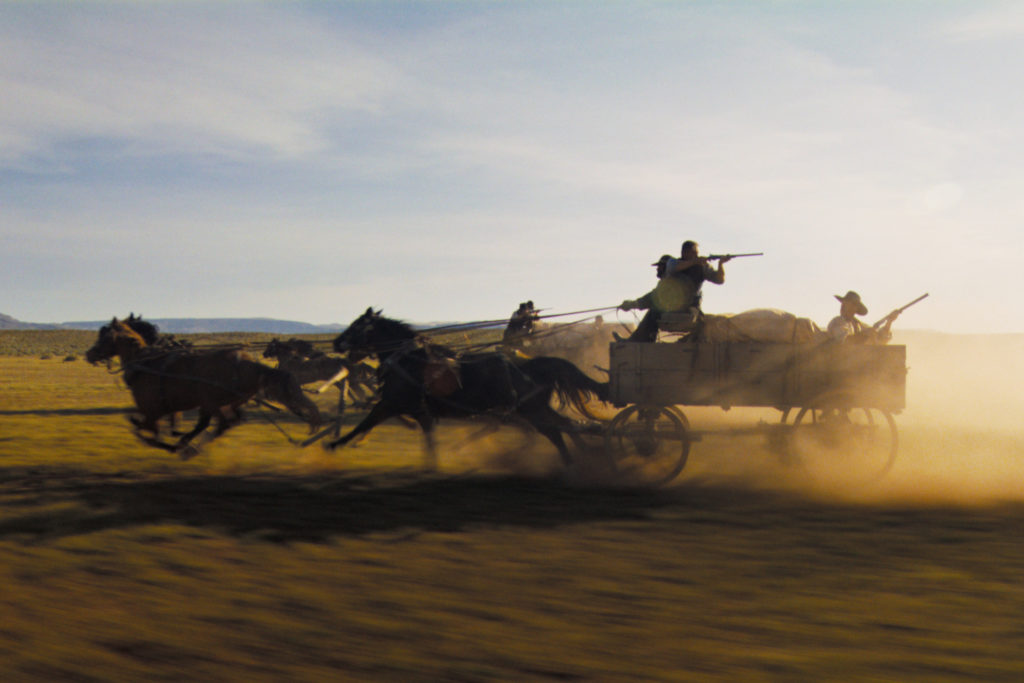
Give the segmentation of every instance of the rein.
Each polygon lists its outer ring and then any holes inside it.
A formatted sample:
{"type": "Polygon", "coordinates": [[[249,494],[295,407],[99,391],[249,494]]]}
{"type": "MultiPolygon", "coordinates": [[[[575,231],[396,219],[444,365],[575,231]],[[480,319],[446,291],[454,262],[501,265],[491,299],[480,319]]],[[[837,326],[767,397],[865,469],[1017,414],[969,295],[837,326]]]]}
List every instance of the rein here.
{"type": "MultiPolygon", "coordinates": [[[[520,398],[517,394],[515,403],[508,407],[500,410],[493,409],[485,410],[476,410],[462,403],[450,400],[442,396],[428,395],[431,400],[451,407],[460,409],[468,414],[482,415],[493,414],[511,415],[527,400],[543,390],[541,385],[535,381],[530,380],[534,387],[532,391],[520,398]]],[[[420,390],[424,397],[428,397],[424,380],[414,377],[398,363],[401,359],[421,347],[417,346],[413,348],[410,344],[410,348],[392,353],[386,361],[381,362],[380,369],[394,370],[398,376],[420,390]]],[[[516,372],[523,372],[509,363],[516,372]]],[[[458,360],[463,364],[472,361],[458,360]]]]}

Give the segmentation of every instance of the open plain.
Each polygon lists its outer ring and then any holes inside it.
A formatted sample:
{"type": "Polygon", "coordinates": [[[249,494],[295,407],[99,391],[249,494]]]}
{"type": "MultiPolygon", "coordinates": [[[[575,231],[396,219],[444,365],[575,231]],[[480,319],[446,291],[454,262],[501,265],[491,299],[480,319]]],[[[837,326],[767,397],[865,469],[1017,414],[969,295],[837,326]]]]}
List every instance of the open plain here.
{"type": "MultiPolygon", "coordinates": [[[[41,333],[19,333],[0,340],[0,434],[0,677],[4,680],[193,680],[218,681],[423,680],[781,680],[1020,681],[1024,677],[1024,435],[1019,425],[1024,336],[976,337],[914,333],[896,339],[908,345],[908,409],[900,416],[901,454],[887,479],[867,485],[851,486],[843,474],[811,478],[787,468],[759,438],[708,437],[693,446],[688,467],[673,485],[657,490],[626,487],[596,472],[563,473],[546,442],[506,430],[473,440],[477,426],[442,425],[440,473],[420,472],[420,436],[390,422],[357,446],[331,453],[287,442],[305,435],[300,422],[262,409],[188,462],[145,446],[131,435],[125,415],[131,400],[118,375],[76,359],[93,335],[60,344],[41,333]]],[[[772,416],[704,410],[690,413],[691,423],[702,428],[772,416]]]]}

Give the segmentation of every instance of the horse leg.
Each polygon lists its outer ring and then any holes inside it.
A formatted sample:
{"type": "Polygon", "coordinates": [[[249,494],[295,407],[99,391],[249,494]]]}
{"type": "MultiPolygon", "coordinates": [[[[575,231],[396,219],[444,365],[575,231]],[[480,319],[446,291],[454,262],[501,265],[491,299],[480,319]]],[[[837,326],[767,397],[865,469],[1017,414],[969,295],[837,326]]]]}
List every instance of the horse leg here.
{"type": "Polygon", "coordinates": [[[357,379],[350,378],[348,380],[348,394],[355,406],[364,406],[371,402],[373,392],[368,389],[365,384],[357,379]]]}
{"type": "Polygon", "coordinates": [[[175,452],[179,449],[177,444],[166,443],[160,439],[160,423],[165,414],[161,407],[146,404],[139,408],[138,414],[129,416],[129,420],[133,425],[135,435],[145,444],[171,452],[175,452]]]}
{"type": "Polygon", "coordinates": [[[575,443],[578,437],[572,434],[572,422],[548,406],[544,406],[544,409],[536,413],[524,416],[533,427],[556,447],[565,467],[572,467],[572,458],[562,435],[563,431],[571,434],[575,443]]]}
{"type": "Polygon", "coordinates": [[[348,382],[346,377],[335,384],[339,391],[339,396],[336,416],[334,426],[333,435],[337,439],[340,434],[342,422],[345,410],[345,398],[348,382]]]}
{"type": "Polygon", "coordinates": [[[134,427],[133,431],[140,440],[148,445],[160,448],[171,452],[175,452],[175,445],[164,443],[159,438],[159,416],[145,415],[141,418],[133,416],[128,417],[134,427]],[[151,432],[152,436],[145,435],[143,432],[151,432]]]}
{"type": "Polygon", "coordinates": [[[438,469],[438,461],[436,449],[436,442],[434,433],[435,419],[427,412],[422,412],[414,417],[423,431],[425,440],[424,469],[428,471],[433,472],[438,469]]]}
{"type": "Polygon", "coordinates": [[[240,405],[236,404],[220,407],[216,412],[216,426],[214,432],[214,438],[218,437],[231,428],[241,423],[244,419],[244,415],[241,410],[240,405]]]}
{"type": "Polygon", "coordinates": [[[199,418],[194,428],[180,438],[174,448],[174,450],[181,450],[187,447],[190,441],[207,428],[211,421],[212,416],[210,412],[205,409],[200,409],[199,418]]]}
{"type": "Polygon", "coordinates": [[[563,465],[568,468],[572,466],[572,459],[567,446],[562,436],[561,430],[551,425],[539,425],[535,427],[541,434],[554,444],[561,458],[563,465]]]}
{"type": "Polygon", "coordinates": [[[337,447],[345,445],[351,441],[356,437],[369,431],[382,422],[401,413],[386,403],[380,402],[373,407],[373,408],[362,421],[346,434],[332,441],[325,443],[325,448],[332,450],[337,447]]]}
{"type": "Polygon", "coordinates": [[[178,412],[169,414],[168,420],[171,436],[182,436],[185,432],[178,430],[177,426],[179,421],[182,417],[182,413],[178,412]]]}

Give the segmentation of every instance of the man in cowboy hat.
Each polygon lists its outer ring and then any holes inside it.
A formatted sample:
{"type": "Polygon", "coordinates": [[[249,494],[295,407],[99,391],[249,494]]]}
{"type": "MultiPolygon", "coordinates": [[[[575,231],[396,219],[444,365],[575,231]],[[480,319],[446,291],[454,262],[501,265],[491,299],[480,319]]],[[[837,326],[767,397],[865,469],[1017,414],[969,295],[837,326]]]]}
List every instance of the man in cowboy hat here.
{"type": "Polygon", "coordinates": [[[869,312],[857,292],[850,290],[844,296],[834,295],[840,303],[840,314],[831,320],[827,328],[829,338],[837,342],[866,343],[886,343],[891,337],[890,327],[896,316],[887,317],[884,326],[878,329],[864,323],[855,316],[865,316],[869,312]]]}
{"type": "Polygon", "coordinates": [[[532,300],[518,304],[518,308],[512,315],[503,334],[503,343],[521,346],[533,331],[534,322],[539,319],[539,313],[535,308],[532,300]]]}
{"type": "Polygon", "coordinates": [[[637,300],[626,300],[618,307],[623,310],[647,309],[647,313],[627,341],[648,342],[657,341],[658,325],[662,313],[691,309],[696,321],[702,314],[700,309],[702,296],[701,289],[704,281],[710,281],[716,284],[723,284],[725,280],[723,265],[732,258],[727,256],[720,257],[717,269],[710,266],[707,258],[699,256],[699,246],[695,241],[687,240],[682,245],[680,258],[676,259],[665,254],[651,266],[657,266],[658,287],[637,300]]]}

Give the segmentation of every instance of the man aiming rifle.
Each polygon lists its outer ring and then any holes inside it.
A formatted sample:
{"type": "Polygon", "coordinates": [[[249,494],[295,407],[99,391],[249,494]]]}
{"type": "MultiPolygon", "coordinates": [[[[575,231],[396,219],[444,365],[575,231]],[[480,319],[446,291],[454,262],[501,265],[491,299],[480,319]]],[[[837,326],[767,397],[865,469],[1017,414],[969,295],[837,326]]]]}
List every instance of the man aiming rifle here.
{"type": "Polygon", "coordinates": [[[658,267],[659,284],[656,288],[639,299],[623,301],[619,308],[623,310],[648,309],[646,314],[628,340],[636,342],[656,342],[661,314],[666,312],[692,310],[695,322],[701,317],[702,285],[706,280],[719,285],[725,282],[724,264],[735,257],[758,256],[762,254],[720,254],[703,257],[699,255],[699,246],[695,241],[687,240],[682,245],[680,259],[664,256],[653,264],[658,267]],[[718,267],[713,269],[709,263],[712,259],[718,261],[718,267]]]}

